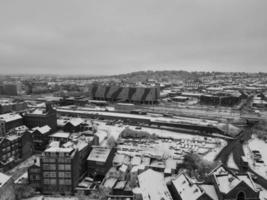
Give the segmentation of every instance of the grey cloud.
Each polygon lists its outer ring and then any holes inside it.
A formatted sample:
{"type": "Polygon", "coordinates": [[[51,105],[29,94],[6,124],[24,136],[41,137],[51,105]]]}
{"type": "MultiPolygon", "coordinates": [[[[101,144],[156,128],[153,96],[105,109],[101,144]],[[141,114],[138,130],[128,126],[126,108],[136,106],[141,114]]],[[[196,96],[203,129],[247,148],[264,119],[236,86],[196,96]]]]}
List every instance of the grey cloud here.
{"type": "Polygon", "coordinates": [[[2,73],[33,73],[88,74],[112,74],[138,70],[153,69],[151,70],[172,69],[236,71],[266,71],[267,59],[265,55],[267,50],[267,18],[265,10],[267,4],[266,0],[182,0],[170,0],[166,1],[158,0],[97,0],[79,1],[51,0],[46,1],[36,0],[26,0],[24,1],[0,2],[0,68],[2,73]]]}

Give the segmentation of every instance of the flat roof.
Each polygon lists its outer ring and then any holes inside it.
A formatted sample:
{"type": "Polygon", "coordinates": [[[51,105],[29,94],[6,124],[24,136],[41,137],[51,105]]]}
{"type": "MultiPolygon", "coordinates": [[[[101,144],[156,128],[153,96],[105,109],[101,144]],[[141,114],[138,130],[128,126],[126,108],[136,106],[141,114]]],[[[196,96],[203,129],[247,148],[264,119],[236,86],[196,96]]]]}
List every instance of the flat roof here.
{"type": "Polygon", "coordinates": [[[172,200],[172,198],[168,189],[165,182],[163,174],[159,172],[157,172],[151,169],[149,169],[139,175],[138,176],[139,183],[140,187],[141,195],[142,193],[143,200],[163,200],[161,199],[168,200],[172,200]]]}
{"type": "Polygon", "coordinates": [[[0,120],[2,120],[6,122],[14,121],[20,119],[22,119],[22,116],[18,114],[14,113],[8,113],[0,115],[0,120]]]}
{"type": "Polygon", "coordinates": [[[60,131],[58,132],[57,132],[49,136],[50,137],[63,138],[69,138],[70,134],[71,133],[65,132],[60,131]]]}
{"type": "Polygon", "coordinates": [[[89,161],[105,162],[107,159],[111,151],[111,148],[101,147],[96,146],[98,147],[94,146],[87,159],[89,161]]]}

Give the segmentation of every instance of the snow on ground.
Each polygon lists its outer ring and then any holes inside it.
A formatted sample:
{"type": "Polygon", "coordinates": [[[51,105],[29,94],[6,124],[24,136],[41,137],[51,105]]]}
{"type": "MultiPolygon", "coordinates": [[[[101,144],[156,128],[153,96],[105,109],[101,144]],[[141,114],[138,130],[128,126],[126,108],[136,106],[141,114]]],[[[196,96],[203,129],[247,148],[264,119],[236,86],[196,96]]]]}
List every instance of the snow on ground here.
{"type": "Polygon", "coordinates": [[[231,153],[228,159],[227,164],[228,167],[234,169],[239,170],[239,169],[235,162],[233,158],[233,153],[231,153]]]}
{"type": "Polygon", "coordinates": [[[245,153],[246,158],[248,159],[248,163],[251,168],[260,175],[265,178],[267,178],[267,143],[266,143],[262,140],[258,139],[254,134],[251,139],[245,144],[244,144],[243,148],[245,153]],[[256,163],[253,158],[253,154],[252,151],[255,150],[259,150],[262,156],[262,160],[265,162],[263,163],[256,163]]]}
{"type": "Polygon", "coordinates": [[[13,168],[6,173],[10,175],[15,179],[17,179],[23,174],[27,171],[28,167],[32,165],[33,164],[35,159],[40,156],[38,155],[33,155],[27,159],[13,168]]]}
{"type": "Polygon", "coordinates": [[[37,197],[26,198],[22,200],[78,200],[78,198],[76,197],[66,197],[62,196],[58,197],[41,196],[35,196],[37,197]]]}
{"type": "MultiPolygon", "coordinates": [[[[177,140],[183,140],[181,144],[178,144],[177,142],[169,140],[156,140],[156,143],[149,144],[149,142],[144,145],[140,145],[140,149],[139,153],[143,153],[147,152],[155,154],[160,155],[172,156],[173,154],[177,153],[175,148],[181,148],[180,150],[184,149],[186,151],[195,150],[196,152],[206,150],[199,148],[205,146],[206,149],[210,149],[203,156],[203,158],[209,161],[213,161],[215,157],[227,143],[225,140],[221,139],[201,136],[197,135],[178,132],[154,128],[142,127],[140,131],[144,131],[150,134],[154,134],[161,137],[168,138],[172,138],[177,140]],[[194,143],[193,140],[198,140],[202,142],[200,146],[194,143]],[[179,147],[179,145],[183,145],[184,142],[184,146],[179,147]]],[[[104,135],[108,135],[113,136],[115,140],[117,140],[121,132],[127,127],[135,131],[136,126],[122,125],[124,124],[106,125],[106,121],[94,120],[94,124],[97,124],[97,134],[102,134],[104,139],[104,135]]],[[[100,143],[104,146],[107,145],[106,140],[105,140],[100,143]]],[[[131,150],[132,151],[127,153],[131,154],[137,154],[131,150]]],[[[126,149],[123,145],[119,145],[119,148],[124,148],[126,149]]],[[[137,149],[138,144],[134,144],[137,145],[133,148],[137,149]]]]}

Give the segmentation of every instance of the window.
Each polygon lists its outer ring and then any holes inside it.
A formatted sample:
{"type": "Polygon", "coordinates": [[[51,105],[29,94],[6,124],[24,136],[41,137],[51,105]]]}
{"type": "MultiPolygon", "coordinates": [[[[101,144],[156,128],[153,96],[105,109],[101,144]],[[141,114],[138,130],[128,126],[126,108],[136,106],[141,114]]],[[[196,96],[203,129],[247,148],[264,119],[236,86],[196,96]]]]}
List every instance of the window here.
{"type": "Polygon", "coordinates": [[[71,172],[65,172],[65,177],[67,178],[71,178],[71,172]]]}
{"type": "Polygon", "coordinates": [[[56,179],[50,179],[50,184],[52,185],[56,185],[56,179]]]}
{"type": "Polygon", "coordinates": [[[58,167],[59,170],[64,170],[64,164],[59,164],[58,167]]]}
{"type": "Polygon", "coordinates": [[[42,179],[44,180],[44,184],[45,184],[49,185],[50,183],[49,179],[42,179]]]}
{"type": "Polygon", "coordinates": [[[58,177],[63,178],[65,177],[65,172],[59,172],[58,175],[58,177]]]}
{"type": "Polygon", "coordinates": [[[245,200],[245,196],[244,192],[240,192],[237,197],[237,200],[245,200]]]}
{"type": "Polygon", "coordinates": [[[50,172],[43,172],[43,176],[46,177],[50,177],[50,172]]]}
{"type": "Polygon", "coordinates": [[[43,167],[44,170],[49,170],[50,168],[49,164],[44,164],[43,167]]]}
{"type": "Polygon", "coordinates": [[[56,170],[56,165],[54,164],[50,164],[50,170],[56,170]]]}
{"type": "Polygon", "coordinates": [[[50,177],[51,177],[55,178],[56,176],[56,172],[50,172],[50,177]]]}
{"type": "Polygon", "coordinates": [[[65,170],[71,170],[71,165],[67,164],[66,166],[65,164],[65,170]]]}
{"type": "Polygon", "coordinates": [[[64,185],[65,183],[64,184],[64,179],[59,179],[59,185],[64,185]]]}
{"type": "Polygon", "coordinates": [[[71,185],[71,179],[65,179],[65,185],[71,185]]]}

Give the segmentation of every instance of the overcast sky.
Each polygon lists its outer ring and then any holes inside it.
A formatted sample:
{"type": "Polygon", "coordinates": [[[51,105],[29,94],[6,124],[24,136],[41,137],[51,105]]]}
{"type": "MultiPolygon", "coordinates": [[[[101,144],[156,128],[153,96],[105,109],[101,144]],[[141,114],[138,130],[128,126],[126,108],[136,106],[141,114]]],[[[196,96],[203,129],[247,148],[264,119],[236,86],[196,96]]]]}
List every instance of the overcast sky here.
{"type": "Polygon", "coordinates": [[[267,71],[267,0],[261,0],[116,0],[14,0],[10,1],[0,1],[0,73],[49,73],[72,74],[113,74],[144,70],[175,70],[204,71],[243,71],[252,72],[267,71]]]}

